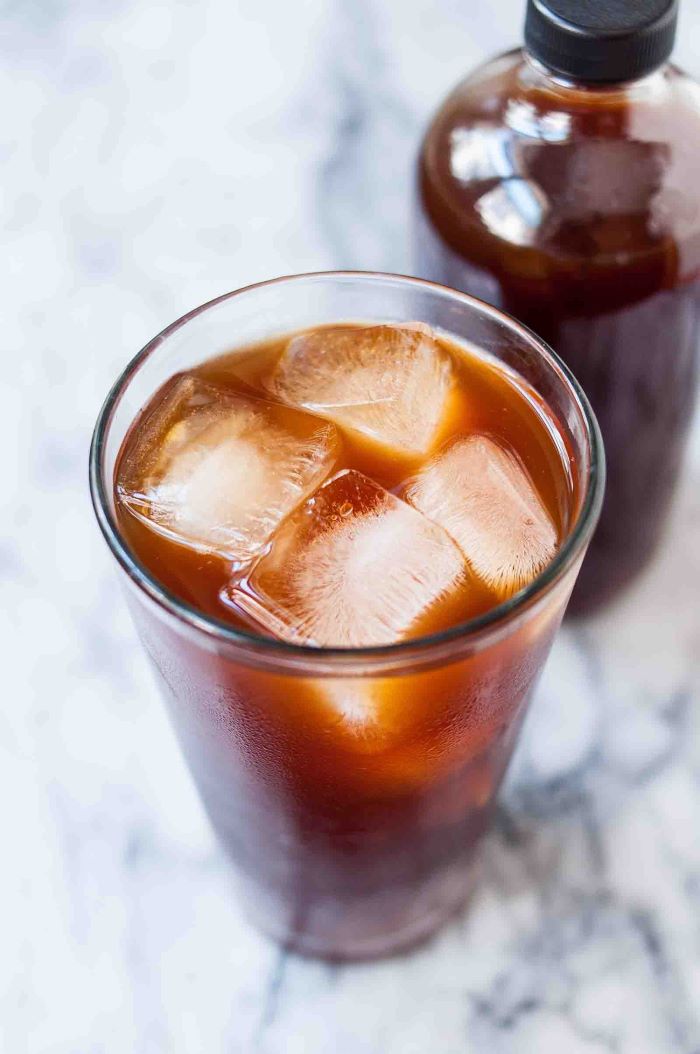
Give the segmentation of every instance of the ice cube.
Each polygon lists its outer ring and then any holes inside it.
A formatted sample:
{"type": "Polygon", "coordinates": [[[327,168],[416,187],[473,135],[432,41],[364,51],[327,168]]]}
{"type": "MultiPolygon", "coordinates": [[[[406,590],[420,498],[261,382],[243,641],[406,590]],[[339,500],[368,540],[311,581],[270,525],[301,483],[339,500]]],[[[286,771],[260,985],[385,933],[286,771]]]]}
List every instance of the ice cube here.
{"type": "Polygon", "coordinates": [[[358,431],[397,453],[412,456],[428,453],[444,415],[452,378],[449,361],[427,327],[419,322],[398,326],[331,326],[298,335],[289,342],[269,383],[270,390],[279,398],[293,405],[304,407],[331,419],[341,426],[358,431]]]}
{"type": "Polygon", "coordinates": [[[429,518],[443,527],[460,546],[474,572],[501,598],[511,595],[530,582],[552,558],[557,546],[557,531],[536,490],[516,456],[485,435],[475,435],[458,441],[425,466],[408,490],[407,500],[429,518]]]}
{"type": "Polygon", "coordinates": [[[291,642],[327,646],[349,647],[391,644],[415,631],[419,620],[466,582],[467,571],[462,554],[444,530],[356,470],[346,470],[324,485],[283,523],[274,537],[269,550],[256,565],[246,582],[232,585],[223,595],[272,633],[291,642]]]}
{"type": "Polygon", "coordinates": [[[339,438],[333,425],[309,414],[228,389],[219,388],[192,376],[177,377],[161,402],[141,427],[120,477],[119,494],[126,506],[155,530],[199,551],[217,553],[238,564],[250,561],[266,545],[280,521],[329,475],[338,454],[339,438]]]}

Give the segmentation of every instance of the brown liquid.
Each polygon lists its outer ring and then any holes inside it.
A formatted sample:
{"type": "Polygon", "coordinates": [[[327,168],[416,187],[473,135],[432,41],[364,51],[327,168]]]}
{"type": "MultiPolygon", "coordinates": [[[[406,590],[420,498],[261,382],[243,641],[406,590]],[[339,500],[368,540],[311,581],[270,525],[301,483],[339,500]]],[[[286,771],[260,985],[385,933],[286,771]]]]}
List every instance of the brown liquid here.
{"type": "MultiPolygon", "coordinates": [[[[331,684],[379,700],[379,720],[358,726],[328,705],[328,681],[315,676],[273,672],[241,660],[178,631],[149,606],[133,603],[133,613],[146,647],[162,679],[173,723],[215,830],[235,862],[250,913],[277,938],[301,950],[336,957],[357,957],[385,952],[416,941],[462,903],[473,881],[473,848],[484,831],[528,701],[566,603],[575,567],[532,614],[498,641],[429,669],[415,670],[407,660],[399,676],[364,676],[331,684]]],[[[452,357],[459,384],[442,438],[484,430],[515,450],[526,467],[562,537],[568,531],[581,503],[575,465],[560,456],[567,446],[552,415],[537,395],[488,359],[443,344],[452,357]]],[[[238,626],[235,614],[218,597],[231,572],[224,559],[195,553],[149,529],[119,504],[119,526],[138,560],[171,591],[206,614],[238,626]]],[[[286,342],[280,341],[204,363],[196,372],[210,382],[237,390],[242,381],[259,388],[286,342]]],[[[392,459],[346,431],[338,468],[354,467],[398,493],[418,464],[392,459]]],[[[491,607],[495,600],[485,589],[437,616],[430,629],[491,607]]],[[[117,467],[117,481],[125,454],[163,395],[163,389],[134,424],[117,467]]]]}
{"type": "Polygon", "coordinates": [[[569,364],[591,400],[605,440],[609,476],[603,513],[574,593],[572,607],[585,612],[607,601],[645,565],[659,540],[678,474],[696,392],[700,338],[700,105],[695,85],[671,66],[632,86],[591,90],[561,85],[514,52],[482,68],[460,85],[437,114],[427,134],[420,157],[418,274],[477,295],[514,315],[543,337],[569,364]]]}
{"type": "MultiPolygon", "coordinates": [[[[557,446],[558,427],[540,398],[486,358],[461,353],[443,341],[442,348],[451,356],[457,381],[438,442],[447,443],[456,436],[483,433],[496,439],[519,456],[556,525],[560,539],[567,531],[571,512],[573,483],[557,446]]],[[[204,613],[245,629],[251,628],[221,597],[221,591],[231,577],[230,564],[220,557],[197,552],[156,533],[120,502],[117,507],[121,530],[138,557],[168,589],[204,613]]],[[[282,339],[245,351],[238,351],[205,363],[190,373],[227,390],[245,392],[247,386],[268,398],[265,384],[289,338],[282,339]]],[[[422,462],[418,459],[393,458],[357,433],[343,432],[343,446],[333,471],[355,468],[399,496],[422,462]]],[[[497,603],[493,593],[474,582],[458,603],[435,610],[428,623],[422,621],[418,630],[421,635],[443,629],[481,614],[497,603]]],[[[142,427],[149,415],[156,413],[169,385],[152,399],[139,421],[142,427]]],[[[122,456],[129,453],[128,440],[122,456]]]]}

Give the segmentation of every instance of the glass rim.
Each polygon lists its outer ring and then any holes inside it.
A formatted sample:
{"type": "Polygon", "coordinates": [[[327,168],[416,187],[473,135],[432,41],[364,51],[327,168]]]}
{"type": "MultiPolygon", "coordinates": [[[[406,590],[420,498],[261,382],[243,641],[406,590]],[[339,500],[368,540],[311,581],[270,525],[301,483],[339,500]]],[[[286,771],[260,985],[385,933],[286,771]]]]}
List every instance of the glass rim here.
{"type": "Polygon", "coordinates": [[[576,560],[595,527],[602,503],[605,478],[605,458],[601,433],[590,403],[570,369],[539,336],[512,316],[470,295],[433,282],[410,276],[375,271],[335,270],[292,274],[256,282],[213,298],[170,323],[133,356],[112,385],[100,410],[93,433],[89,458],[89,484],[93,508],[101,531],[113,556],[131,581],[165,613],[187,627],[202,632],[216,643],[242,648],[249,655],[263,656],[284,665],[351,664],[373,665],[439,651],[442,646],[473,641],[509,623],[551,591],[576,560]],[[441,631],[386,645],[357,647],[323,647],[291,643],[234,627],[221,619],[205,614],[165,587],[136,556],[121,534],[108,497],[114,482],[103,479],[103,452],[116,407],[132,379],[159,346],[190,321],[221,303],[269,286],[314,280],[380,281],[408,285],[455,299],[524,337],[555,371],[574,397],[589,440],[590,462],[585,491],[578,515],[552,561],[526,587],[482,614],[441,631]]]}

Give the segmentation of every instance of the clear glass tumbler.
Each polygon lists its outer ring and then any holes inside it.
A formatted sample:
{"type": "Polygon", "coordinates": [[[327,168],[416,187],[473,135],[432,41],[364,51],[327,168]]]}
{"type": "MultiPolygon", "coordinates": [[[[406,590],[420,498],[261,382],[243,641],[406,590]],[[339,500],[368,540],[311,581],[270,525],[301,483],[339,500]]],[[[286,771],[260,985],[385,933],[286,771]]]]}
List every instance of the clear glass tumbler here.
{"type": "Polygon", "coordinates": [[[475,844],[484,832],[528,702],[560,622],[600,510],[604,481],[604,460],[599,432],[588,402],[570,372],[540,340],[513,319],[467,295],[415,279],[380,274],[339,272],[287,277],[235,291],[189,313],[159,334],[132,360],[111,391],[97,421],[91,454],[90,477],[95,513],[118,565],[138,631],[159,675],[173,724],[215,831],[234,862],[245,907],[263,930],[300,951],[336,959],[389,954],[426,936],[464,902],[473,880],[475,844]],[[306,327],[347,321],[398,323],[423,320],[456,343],[479,347],[517,371],[550,406],[571,455],[575,497],[569,532],[552,563],[524,590],[484,615],[439,634],[390,646],[358,649],[325,649],[292,645],[242,631],[200,613],[164,588],[130,551],[115,519],[114,470],[122,442],[136,414],[167,378],[216,354],[306,327]],[[327,700],[338,692],[378,693],[392,708],[392,725],[352,734],[327,700]]]}

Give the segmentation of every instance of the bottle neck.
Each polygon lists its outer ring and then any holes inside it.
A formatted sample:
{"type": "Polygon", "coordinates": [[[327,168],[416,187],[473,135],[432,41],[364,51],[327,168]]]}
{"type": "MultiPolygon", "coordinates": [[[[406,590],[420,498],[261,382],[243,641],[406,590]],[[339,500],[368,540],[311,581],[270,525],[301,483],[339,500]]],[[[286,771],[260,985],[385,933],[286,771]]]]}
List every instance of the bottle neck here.
{"type": "Polygon", "coordinates": [[[527,48],[523,48],[524,63],[522,79],[528,87],[539,88],[560,94],[571,94],[590,98],[598,96],[619,96],[632,97],[655,95],[662,90],[668,68],[668,63],[636,79],[617,82],[589,82],[577,80],[548,68],[538,59],[531,55],[527,48]]]}

